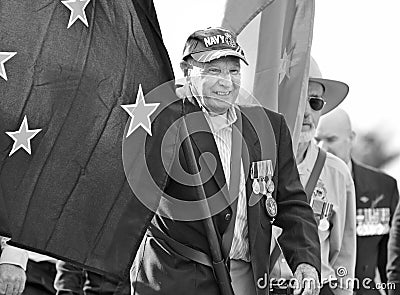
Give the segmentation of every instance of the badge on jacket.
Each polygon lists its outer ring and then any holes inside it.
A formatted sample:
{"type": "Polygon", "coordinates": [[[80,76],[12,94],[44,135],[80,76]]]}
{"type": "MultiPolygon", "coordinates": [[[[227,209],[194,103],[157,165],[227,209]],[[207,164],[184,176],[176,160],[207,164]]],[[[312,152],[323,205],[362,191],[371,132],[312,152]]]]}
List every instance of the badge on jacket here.
{"type": "Polygon", "coordinates": [[[329,230],[330,226],[329,219],[332,214],[333,208],[333,204],[326,201],[327,191],[323,182],[319,180],[313,192],[312,197],[310,204],[316,217],[317,217],[319,230],[324,231],[329,230]]]}

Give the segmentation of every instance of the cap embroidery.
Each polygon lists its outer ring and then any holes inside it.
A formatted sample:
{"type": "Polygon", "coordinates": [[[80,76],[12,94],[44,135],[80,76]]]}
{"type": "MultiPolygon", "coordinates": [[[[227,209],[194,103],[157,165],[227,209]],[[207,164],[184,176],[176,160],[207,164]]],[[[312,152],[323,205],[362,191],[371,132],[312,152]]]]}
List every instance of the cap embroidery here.
{"type": "Polygon", "coordinates": [[[236,48],[236,43],[232,37],[232,35],[228,33],[225,33],[225,38],[226,36],[225,40],[226,44],[227,44],[234,48],[235,46],[236,48]]]}
{"type": "Polygon", "coordinates": [[[225,43],[225,39],[224,36],[220,35],[213,35],[215,36],[210,36],[203,39],[204,44],[206,47],[210,47],[210,46],[222,43],[225,43]]]}

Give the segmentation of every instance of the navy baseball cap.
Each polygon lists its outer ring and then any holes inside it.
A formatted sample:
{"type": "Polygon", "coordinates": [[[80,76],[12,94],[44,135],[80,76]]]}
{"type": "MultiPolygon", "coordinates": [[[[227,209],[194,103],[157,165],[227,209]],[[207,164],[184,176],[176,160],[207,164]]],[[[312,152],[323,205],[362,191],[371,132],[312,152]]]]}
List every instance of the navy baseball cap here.
{"type": "Polygon", "coordinates": [[[208,62],[212,60],[227,56],[234,56],[238,57],[248,65],[248,63],[245,57],[244,52],[237,42],[235,34],[228,30],[223,28],[206,28],[208,29],[196,31],[189,36],[185,44],[183,55],[183,60],[190,56],[199,62],[208,62]]]}

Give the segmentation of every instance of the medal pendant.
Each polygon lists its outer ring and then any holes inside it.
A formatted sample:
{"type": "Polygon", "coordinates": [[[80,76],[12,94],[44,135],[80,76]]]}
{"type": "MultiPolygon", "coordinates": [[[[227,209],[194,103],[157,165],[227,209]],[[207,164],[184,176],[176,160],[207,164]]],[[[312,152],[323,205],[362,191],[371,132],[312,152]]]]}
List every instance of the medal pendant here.
{"type": "Polygon", "coordinates": [[[266,185],[267,187],[267,189],[269,193],[273,193],[274,191],[274,184],[272,180],[270,179],[269,178],[266,185]]]}
{"type": "Polygon", "coordinates": [[[260,185],[258,179],[254,179],[253,182],[252,186],[253,190],[253,191],[255,194],[259,194],[260,192],[260,185]]]}
{"type": "Polygon", "coordinates": [[[261,179],[261,192],[263,195],[267,195],[267,185],[265,181],[265,179],[261,179]]]}
{"type": "Polygon", "coordinates": [[[318,229],[322,231],[326,231],[328,230],[330,225],[328,220],[326,219],[328,218],[324,218],[320,220],[318,228],[320,228],[318,229]]]}
{"type": "Polygon", "coordinates": [[[276,217],[277,213],[277,205],[275,200],[270,193],[267,193],[267,197],[265,201],[265,204],[266,210],[269,216],[273,218],[276,217]]]}

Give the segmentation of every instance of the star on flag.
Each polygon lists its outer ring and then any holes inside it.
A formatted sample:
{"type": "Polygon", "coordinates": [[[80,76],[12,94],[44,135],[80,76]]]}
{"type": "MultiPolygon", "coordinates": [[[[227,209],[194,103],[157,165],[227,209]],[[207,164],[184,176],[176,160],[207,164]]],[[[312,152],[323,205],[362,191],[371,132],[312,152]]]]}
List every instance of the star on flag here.
{"type": "Polygon", "coordinates": [[[289,54],[288,55],[287,51],[285,47],[284,52],[282,58],[280,59],[279,76],[279,84],[281,84],[281,83],[285,77],[286,76],[289,80],[290,78],[290,68],[296,63],[293,63],[292,58],[294,48],[290,50],[289,54]]]}
{"type": "Polygon", "coordinates": [[[5,65],[4,67],[5,62],[12,58],[13,56],[17,54],[17,52],[0,52],[0,77],[7,81],[7,75],[5,69],[5,65]]]}
{"type": "Polygon", "coordinates": [[[139,88],[135,104],[121,105],[122,108],[128,113],[131,118],[129,128],[126,137],[129,137],[137,128],[141,126],[150,136],[152,135],[151,128],[151,121],[150,117],[155,111],[160,104],[161,103],[146,103],[144,97],[142,89],[141,84],[139,84],[139,88]]]}
{"type": "Polygon", "coordinates": [[[90,0],[64,0],[66,1],[61,1],[67,8],[71,10],[71,12],[67,28],[70,28],[79,18],[87,27],[89,26],[85,12],[85,7],[89,4],[90,0]]]}
{"type": "Polygon", "coordinates": [[[10,156],[15,153],[15,152],[21,148],[22,148],[29,154],[31,154],[31,147],[30,140],[32,140],[34,136],[42,130],[43,129],[35,129],[29,130],[28,125],[28,123],[26,115],[25,115],[22,123],[18,131],[10,132],[5,132],[7,135],[11,137],[14,141],[14,143],[11,151],[9,155],[10,156]]]}

